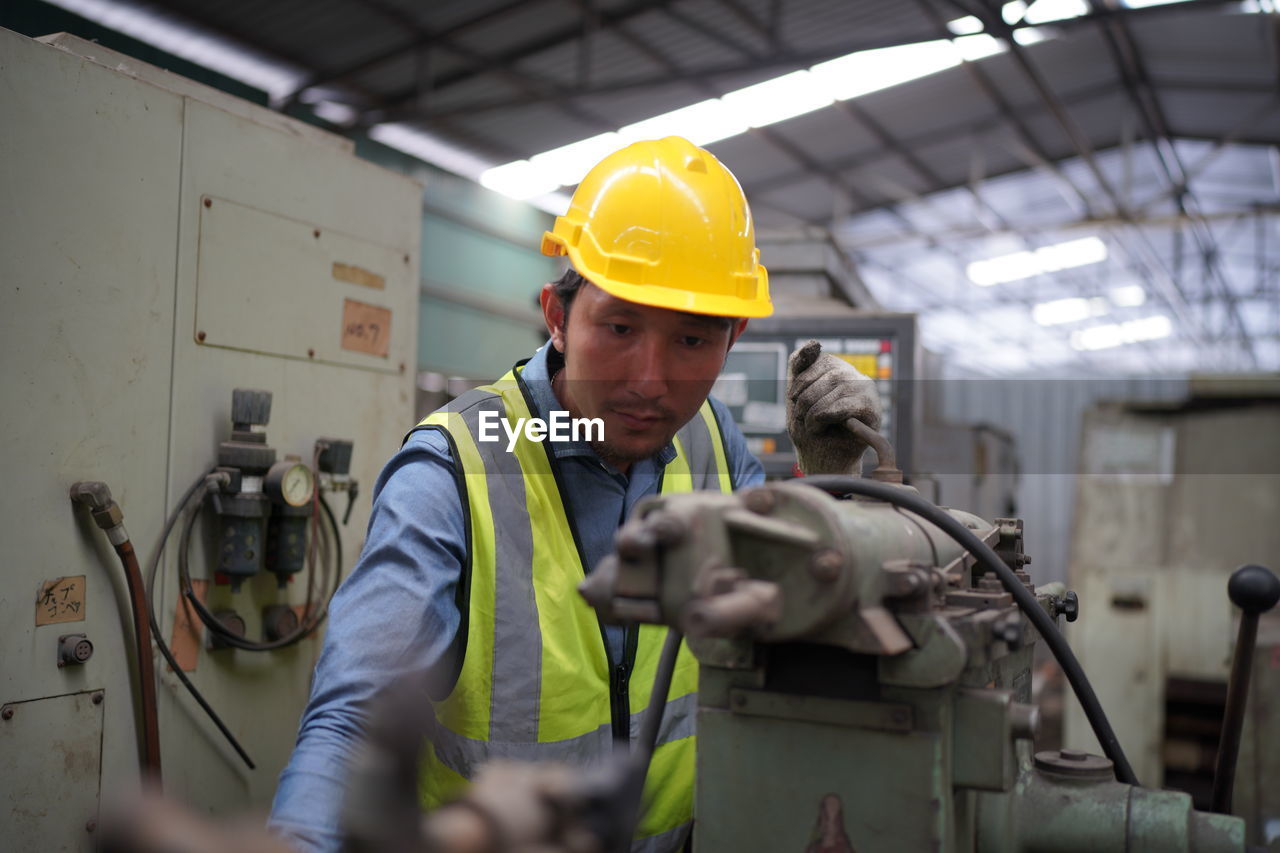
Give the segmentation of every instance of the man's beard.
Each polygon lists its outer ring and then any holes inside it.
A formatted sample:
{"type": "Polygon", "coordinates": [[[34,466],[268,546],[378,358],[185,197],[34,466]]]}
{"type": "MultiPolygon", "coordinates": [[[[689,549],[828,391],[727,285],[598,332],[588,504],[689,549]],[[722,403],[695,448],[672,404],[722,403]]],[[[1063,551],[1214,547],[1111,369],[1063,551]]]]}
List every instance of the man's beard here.
{"type": "Polygon", "coordinates": [[[622,448],[607,440],[597,441],[590,441],[590,446],[602,460],[618,467],[620,463],[627,465],[647,459],[652,457],[669,444],[674,436],[673,434],[647,448],[635,449],[622,448]]]}

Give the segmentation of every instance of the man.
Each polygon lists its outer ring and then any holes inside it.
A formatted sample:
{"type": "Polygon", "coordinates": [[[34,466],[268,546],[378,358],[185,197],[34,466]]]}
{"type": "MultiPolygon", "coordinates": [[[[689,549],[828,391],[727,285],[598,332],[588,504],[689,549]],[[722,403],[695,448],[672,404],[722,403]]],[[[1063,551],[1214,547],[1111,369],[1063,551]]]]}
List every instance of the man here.
{"type": "MultiPolygon", "coordinates": [[[[271,823],[305,849],[336,850],[338,815],[350,753],[361,732],[368,698],[395,676],[431,667],[448,673],[449,694],[437,706],[438,729],[424,762],[421,789],[425,806],[433,807],[455,793],[484,761],[494,757],[591,763],[638,732],[665,631],[657,627],[603,627],[575,591],[583,575],[611,550],[615,532],[643,496],[699,488],[733,489],[763,482],[763,472],[722,404],[707,398],[728,351],[751,318],[771,314],[766,271],[759,263],[750,211],[737,181],[711,154],[675,137],[630,146],[603,159],[579,185],[567,214],[544,236],[543,253],[568,256],[572,268],[539,295],[550,343],[493,385],[468,393],[414,429],[379,478],[366,544],[359,564],[332,601],[329,630],[295,751],[277,792],[271,823]],[[543,441],[512,429],[534,417],[549,421],[555,411],[604,424],[595,440],[543,441]]],[[[645,790],[649,807],[637,831],[636,850],[680,850],[688,836],[692,815],[694,662],[681,652],[645,790]]],[[[878,424],[878,409],[869,382],[830,361],[794,379],[796,411],[815,433],[838,429],[856,397],[861,418],[878,424]]],[[[853,447],[853,438],[842,432],[840,446],[853,447]]]]}

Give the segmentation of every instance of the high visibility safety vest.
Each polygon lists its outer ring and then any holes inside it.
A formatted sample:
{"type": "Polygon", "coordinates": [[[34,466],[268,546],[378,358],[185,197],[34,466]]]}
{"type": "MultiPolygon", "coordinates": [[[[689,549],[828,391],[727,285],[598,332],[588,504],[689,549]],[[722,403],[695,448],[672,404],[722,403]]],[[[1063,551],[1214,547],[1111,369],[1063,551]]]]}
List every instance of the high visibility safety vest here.
{"type": "MultiPolygon", "coordinates": [[[[419,784],[423,806],[430,809],[455,797],[480,765],[494,758],[588,764],[612,753],[618,740],[638,737],[667,629],[649,624],[628,629],[622,661],[612,659],[599,618],[576,591],[586,569],[580,541],[552,449],[521,435],[510,453],[504,432],[500,441],[479,442],[480,414],[491,410],[512,423],[532,416],[532,398],[520,375],[523,362],[495,383],[470,391],[422,421],[415,430],[438,429],[448,440],[467,517],[469,562],[459,587],[460,626],[457,643],[456,680],[448,696],[436,704],[437,730],[426,750],[419,784]]],[[[687,837],[692,822],[697,663],[682,644],[645,786],[644,807],[632,851],[677,851],[687,837]]],[[[659,488],[662,495],[699,489],[733,490],[723,438],[711,404],[707,403],[675,436],[676,458],[666,465],[659,488]]]]}

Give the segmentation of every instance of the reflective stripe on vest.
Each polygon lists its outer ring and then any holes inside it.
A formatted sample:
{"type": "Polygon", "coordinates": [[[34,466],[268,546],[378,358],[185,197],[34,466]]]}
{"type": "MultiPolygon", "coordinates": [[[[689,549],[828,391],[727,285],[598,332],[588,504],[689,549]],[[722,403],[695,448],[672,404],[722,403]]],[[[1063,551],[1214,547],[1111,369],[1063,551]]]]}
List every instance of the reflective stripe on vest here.
{"type": "MultiPolygon", "coordinates": [[[[469,590],[464,606],[465,650],[451,694],[436,706],[438,731],[424,761],[420,787],[424,806],[431,808],[453,797],[484,761],[496,758],[531,761],[552,760],[585,765],[613,753],[610,662],[597,616],[576,591],[584,573],[581,552],[560,489],[552,453],[521,435],[510,453],[505,436],[497,442],[478,442],[480,414],[491,410],[511,422],[531,416],[527,392],[514,371],[492,385],[470,391],[423,421],[418,427],[443,430],[449,436],[469,515],[470,566],[463,579],[469,590]]],[[[692,816],[697,667],[687,648],[682,645],[645,790],[646,810],[637,831],[637,850],[679,849],[692,816]]],[[[664,469],[659,490],[665,494],[700,488],[732,490],[722,435],[709,402],[674,437],[677,456],[664,469]]],[[[639,735],[667,628],[645,624],[635,631],[635,657],[630,674],[626,713],[630,737],[639,735]]]]}

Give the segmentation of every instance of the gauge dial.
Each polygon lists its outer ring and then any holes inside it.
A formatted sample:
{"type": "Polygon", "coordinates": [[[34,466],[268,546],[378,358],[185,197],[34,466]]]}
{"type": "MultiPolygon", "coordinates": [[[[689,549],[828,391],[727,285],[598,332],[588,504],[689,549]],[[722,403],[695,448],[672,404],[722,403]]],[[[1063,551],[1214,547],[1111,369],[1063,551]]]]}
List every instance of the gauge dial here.
{"type": "Polygon", "coordinates": [[[298,507],[306,505],[312,498],[315,484],[313,474],[310,468],[301,462],[286,460],[275,464],[268,470],[264,483],[264,490],[271,499],[291,506],[298,507]]]}

